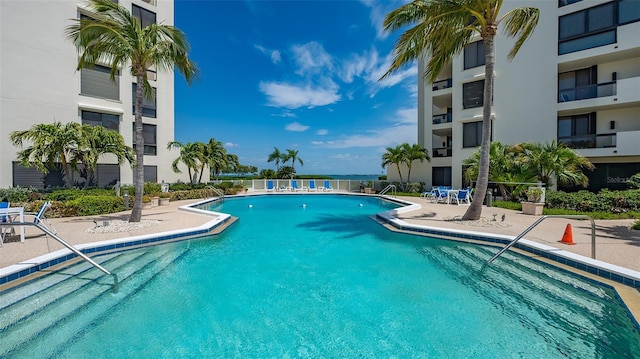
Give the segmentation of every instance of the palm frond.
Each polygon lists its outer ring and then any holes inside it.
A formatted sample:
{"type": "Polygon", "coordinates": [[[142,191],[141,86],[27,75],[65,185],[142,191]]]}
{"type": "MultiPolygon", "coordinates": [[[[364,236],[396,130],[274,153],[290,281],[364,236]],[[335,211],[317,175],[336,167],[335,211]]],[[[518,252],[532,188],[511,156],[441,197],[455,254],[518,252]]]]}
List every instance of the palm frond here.
{"type": "Polygon", "coordinates": [[[540,13],[539,9],[531,7],[523,7],[514,9],[505,14],[500,21],[505,21],[504,28],[505,34],[509,37],[516,37],[516,42],[508,55],[508,59],[512,60],[526,40],[531,36],[539,20],[540,13]]]}

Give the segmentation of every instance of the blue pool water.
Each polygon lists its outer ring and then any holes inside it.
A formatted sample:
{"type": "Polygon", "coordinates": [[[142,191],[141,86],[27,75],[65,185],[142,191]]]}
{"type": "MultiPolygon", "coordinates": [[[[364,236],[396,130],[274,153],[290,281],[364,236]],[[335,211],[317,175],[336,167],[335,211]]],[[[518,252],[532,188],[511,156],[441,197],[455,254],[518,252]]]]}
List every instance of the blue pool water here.
{"type": "Polygon", "coordinates": [[[497,249],[391,232],[370,219],[370,215],[396,206],[374,198],[337,195],[271,195],[232,199],[209,207],[241,218],[221,235],[107,255],[100,262],[123,278],[118,293],[109,292],[108,281],[93,269],[70,268],[59,274],[61,283],[41,290],[43,297],[19,301],[0,310],[0,357],[89,357],[104,358],[159,357],[233,357],[250,358],[291,357],[334,358],[338,357],[547,358],[630,358],[640,354],[640,334],[614,291],[509,252],[485,269],[482,265],[497,249]],[[60,301],[48,298],[63,291],[61,284],[74,290],[60,301]]]}

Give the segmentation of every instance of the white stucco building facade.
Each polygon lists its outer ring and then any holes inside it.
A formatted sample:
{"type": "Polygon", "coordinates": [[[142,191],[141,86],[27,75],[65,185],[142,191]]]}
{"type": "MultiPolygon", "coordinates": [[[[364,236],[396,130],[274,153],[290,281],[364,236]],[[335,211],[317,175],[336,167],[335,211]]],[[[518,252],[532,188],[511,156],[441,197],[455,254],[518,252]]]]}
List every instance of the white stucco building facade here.
{"type": "MultiPolygon", "coordinates": [[[[16,154],[19,150],[8,141],[10,132],[29,129],[35,124],[58,122],[76,122],[103,126],[118,131],[129,146],[133,146],[133,89],[135,82],[127,67],[120,70],[115,83],[108,79],[109,67],[101,67],[76,71],[77,55],[75,47],[66,37],[64,30],[76,18],[90,15],[84,2],[67,0],[39,2],[12,0],[0,1],[0,46],[0,165],[0,188],[15,186],[56,186],[61,183],[53,176],[44,176],[32,168],[25,168],[16,163],[16,154]]],[[[145,140],[145,181],[173,182],[179,179],[189,181],[186,175],[173,173],[171,163],[179,154],[178,150],[167,151],[167,143],[174,139],[174,73],[155,73],[151,68],[149,74],[150,83],[156,90],[156,99],[143,104],[145,140]]],[[[119,4],[125,7],[144,23],[153,21],[169,25],[174,24],[174,2],[165,0],[120,0],[119,4]]],[[[119,181],[124,184],[133,182],[133,171],[129,164],[118,166],[113,158],[101,159],[94,184],[105,188],[119,181]]]]}
{"type": "MultiPolygon", "coordinates": [[[[505,144],[558,141],[570,145],[594,164],[597,169],[587,174],[590,179],[590,189],[611,188],[624,188],[624,180],[640,170],[640,101],[640,0],[505,0],[502,13],[515,7],[532,6],[540,9],[540,20],[534,33],[521,49],[513,61],[507,61],[507,54],[513,46],[513,40],[499,34],[496,41],[492,139],[505,144]]],[[[464,186],[462,162],[476,151],[481,140],[482,92],[484,73],[484,48],[479,37],[477,42],[470,43],[442,72],[433,84],[423,80],[424,63],[419,63],[418,114],[417,140],[432,156],[431,162],[414,163],[411,180],[425,182],[427,187],[438,185],[464,186]]],[[[398,180],[397,171],[389,166],[389,180],[398,180]]]]}

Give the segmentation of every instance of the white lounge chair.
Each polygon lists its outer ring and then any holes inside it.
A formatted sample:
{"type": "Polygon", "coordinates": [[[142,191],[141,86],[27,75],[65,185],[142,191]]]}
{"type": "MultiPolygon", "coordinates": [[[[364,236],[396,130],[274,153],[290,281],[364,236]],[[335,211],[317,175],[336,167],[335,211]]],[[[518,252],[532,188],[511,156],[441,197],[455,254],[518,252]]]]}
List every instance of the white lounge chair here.
{"type": "Polygon", "coordinates": [[[302,187],[299,187],[297,181],[298,180],[292,180],[291,186],[291,190],[295,192],[300,191],[302,191],[302,187]]]}
{"type": "Polygon", "coordinates": [[[325,180],[324,182],[324,186],[323,190],[326,192],[330,192],[334,190],[333,189],[330,184],[329,180],[325,180]]]}
{"type": "Polygon", "coordinates": [[[317,188],[315,184],[315,180],[310,180],[309,183],[308,191],[315,191],[313,192],[317,191],[317,188]]]}
{"type": "Polygon", "coordinates": [[[273,192],[275,190],[274,183],[272,180],[268,180],[270,181],[267,181],[267,192],[273,192]]]}

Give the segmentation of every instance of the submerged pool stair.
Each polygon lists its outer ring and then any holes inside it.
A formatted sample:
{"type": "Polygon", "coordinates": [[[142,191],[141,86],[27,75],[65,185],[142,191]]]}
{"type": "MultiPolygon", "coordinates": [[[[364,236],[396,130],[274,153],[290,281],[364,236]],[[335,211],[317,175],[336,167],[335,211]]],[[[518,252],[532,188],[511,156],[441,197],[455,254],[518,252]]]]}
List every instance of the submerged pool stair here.
{"type": "Polygon", "coordinates": [[[94,257],[95,261],[112,269],[120,279],[118,292],[113,292],[111,280],[86,262],[80,262],[0,294],[0,357],[23,357],[36,358],[40,356],[51,357],[51,351],[48,355],[42,354],[41,346],[44,341],[54,353],[71,338],[81,335],[94,322],[109,313],[110,309],[129,296],[135,293],[161,271],[169,266],[187,251],[188,247],[182,243],[164,246],[151,246],[137,250],[112,253],[94,257]],[[90,311],[85,309],[91,305],[90,311]]]}
{"type": "MultiPolygon", "coordinates": [[[[417,249],[418,251],[457,280],[467,284],[482,298],[486,298],[511,316],[533,328],[539,327],[536,323],[545,322],[549,330],[539,333],[557,346],[557,350],[568,357],[585,357],[583,353],[575,353],[571,343],[585,335],[592,335],[599,332],[601,345],[607,346],[610,353],[621,351],[621,358],[639,348],[625,348],[616,339],[619,333],[615,327],[608,326],[612,315],[628,315],[628,313],[613,313],[602,302],[621,302],[613,289],[609,290],[584,280],[576,281],[572,274],[549,266],[522,258],[518,255],[508,252],[503,254],[500,261],[495,262],[490,266],[486,265],[486,260],[494,254],[492,249],[482,247],[450,246],[436,246],[417,249]]],[[[596,353],[599,348],[593,348],[596,353]]]]}

